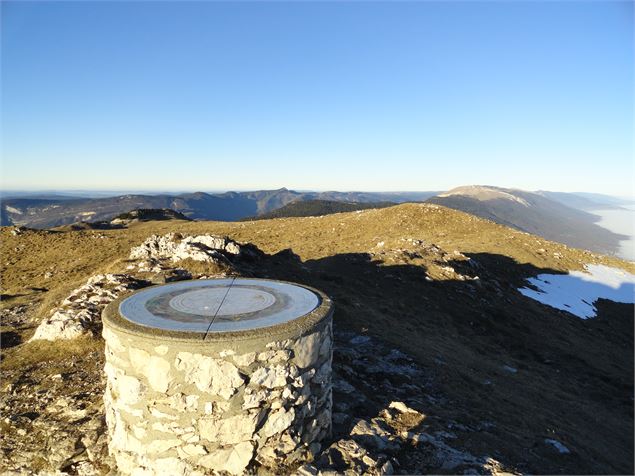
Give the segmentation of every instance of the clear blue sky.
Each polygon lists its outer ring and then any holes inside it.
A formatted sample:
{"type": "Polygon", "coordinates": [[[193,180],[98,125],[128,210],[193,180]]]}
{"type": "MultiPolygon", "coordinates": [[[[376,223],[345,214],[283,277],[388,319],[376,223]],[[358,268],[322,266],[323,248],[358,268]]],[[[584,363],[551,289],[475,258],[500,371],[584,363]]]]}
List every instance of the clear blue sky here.
{"type": "Polygon", "coordinates": [[[439,190],[474,183],[533,189],[633,194],[633,4],[629,2],[510,2],[263,3],[156,3],[138,2],[2,3],[2,186],[6,189],[124,189],[205,190],[274,188],[358,190],[439,190]]]}

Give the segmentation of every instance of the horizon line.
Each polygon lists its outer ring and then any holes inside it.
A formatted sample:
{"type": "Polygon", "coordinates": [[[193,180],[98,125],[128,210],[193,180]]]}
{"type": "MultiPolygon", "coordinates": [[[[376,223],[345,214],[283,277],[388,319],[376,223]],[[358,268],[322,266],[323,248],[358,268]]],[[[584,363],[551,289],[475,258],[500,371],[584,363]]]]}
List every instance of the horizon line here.
{"type": "Polygon", "coordinates": [[[538,190],[523,189],[515,187],[505,187],[490,185],[471,184],[453,187],[448,189],[424,190],[373,190],[351,189],[347,190],[327,189],[291,188],[287,187],[269,188],[246,188],[198,189],[147,189],[141,188],[129,189],[123,188],[119,189],[115,188],[10,188],[0,187],[0,196],[12,193],[32,194],[39,193],[113,193],[129,195],[134,194],[147,194],[158,195],[170,193],[178,194],[193,193],[205,193],[209,194],[220,193],[241,192],[272,191],[285,190],[298,193],[311,192],[324,193],[328,192],[347,193],[375,193],[388,194],[421,193],[438,193],[450,191],[456,188],[472,186],[495,187],[511,190],[523,191],[533,193],[544,192],[578,194],[595,194],[635,201],[635,193],[629,194],[609,194],[605,192],[585,191],[569,191],[537,189],[538,190]]]}

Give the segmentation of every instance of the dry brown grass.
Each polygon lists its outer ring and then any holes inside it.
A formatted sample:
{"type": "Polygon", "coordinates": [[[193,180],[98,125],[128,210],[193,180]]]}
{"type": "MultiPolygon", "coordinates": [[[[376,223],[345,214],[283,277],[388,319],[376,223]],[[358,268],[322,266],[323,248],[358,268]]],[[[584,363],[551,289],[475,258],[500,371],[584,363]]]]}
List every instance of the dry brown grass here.
{"type": "MultiPolygon", "coordinates": [[[[81,356],[93,352],[103,352],[104,344],[102,340],[89,337],[82,337],[72,340],[57,341],[53,342],[49,341],[41,341],[26,342],[20,346],[19,352],[11,352],[11,359],[6,359],[2,364],[2,370],[9,371],[20,369],[26,369],[32,366],[44,364],[50,369],[50,373],[54,375],[58,363],[63,363],[71,356],[81,356]]],[[[64,363],[61,368],[65,367],[64,363]]]]}

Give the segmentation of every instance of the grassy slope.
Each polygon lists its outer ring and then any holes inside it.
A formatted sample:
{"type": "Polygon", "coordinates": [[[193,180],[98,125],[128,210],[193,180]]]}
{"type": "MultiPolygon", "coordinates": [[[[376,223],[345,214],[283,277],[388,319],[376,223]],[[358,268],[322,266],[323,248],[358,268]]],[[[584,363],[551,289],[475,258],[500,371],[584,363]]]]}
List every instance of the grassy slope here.
{"type": "MultiPolygon", "coordinates": [[[[485,421],[495,424],[478,439],[466,443],[478,454],[490,454],[517,469],[539,473],[632,472],[632,426],[633,356],[632,306],[602,303],[598,319],[583,321],[525,298],[514,290],[526,277],[543,272],[581,269],[585,263],[603,263],[635,272],[634,264],[577,250],[442,207],[419,204],[407,204],[389,208],[316,217],[234,223],[214,222],[152,222],[135,224],[130,229],[99,231],[92,230],[60,233],[32,232],[13,237],[6,228],[1,231],[3,294],[14,296],[2,305],[38,300],[41,317],[76,287],[96,273],[124,271],[129,250],[151,234],[172,232],[226,234],[237,240],[252,242],[271,256],[288,248],[298,257],[283,253],[265,260],[258,275],[295,280],[325,289],[336,301],[336,325],[373,334],[407,352],[436,373],[438,383],[448,398],[444,416],[475,427],[485,421]],[[451,253],[456,249],[480,263],[481,287],[471,286],[446,276],[435,254],[412,259],[384,251],[410,247],[408,237],[436,244],[451,253]],[[567,458],[547,452],[539,442],[552,436],[575,450],[567,458]],[[519,369],[515,375],[501,369],[504,364],[519,369]],[[55,272],[49,280],[43,276],[49,269],[55,272]],[[426,274],[436,279],[432,283],[425,281],[426,274]],[[47,288],[45,292],[28,288],[47,288]]],[[[22,360],[30,343],[5,351],[5,366],[22,360]]]]}

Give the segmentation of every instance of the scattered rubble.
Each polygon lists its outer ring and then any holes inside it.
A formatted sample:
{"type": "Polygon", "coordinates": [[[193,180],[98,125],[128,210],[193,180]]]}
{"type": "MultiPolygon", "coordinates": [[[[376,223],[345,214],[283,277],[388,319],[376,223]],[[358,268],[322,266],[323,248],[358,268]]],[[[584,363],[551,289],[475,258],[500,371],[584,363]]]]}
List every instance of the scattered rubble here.
{"type": "Polygon", "coordinates": [[[480,277],[475,274],[479,267],[475,260],[456,250],[448,252],[434,243],[429,244],[420,239],[408,238],[401,238],[400,242],[404,243],[403,247],[387,247],[384,241],[378,243],[374,250],[370,250],[369,254],[373,258],[392,264],[409,264],[413,262],[426,265],[430,271],[424,279],[429,282],[440,280],[452,280],[472,282],[479,285],[480,277]],[[381,250],[376,251],[377,247],[381,250]]]}
{"type": "Polygon", "coordinates": [[[108,456],[106,426],[104,418],[103,397],[104,380],[100,369],[103,364],[103,352],[92,352],[80,357],[68,355],[62,373],[57,373],[45,363],[39,363],[29,369],[29,373],[8,386],[3,386],[0,396],[0,412],[3,416],[0,425],[3,440],[0,452],[0,473],[11,475],[50,474],[105,475],[113,466],[108,456]]]}
{"type": "MultiPolygon", "coordinates": [[[[406,474],[426,474],[444,472],[471,474],[499,474],[503,471],[499,462],[487,456],[478,457],[447,442],[456,438],[456,434],[441,429],[456,427],[453,422],[443,423],[415,408],[431,408],[445,400],[435,392],[432,378],[407,355],[367,336],[344,332],[336,332],[333,368],[334,413],[333,422],[335,440],[320,453],[311,464],[304,465],[297,471],[298,475],[364,474],[369,475],[406,474]]],[[[460,425],[463,432],[478,431],[460,425]]]]}

